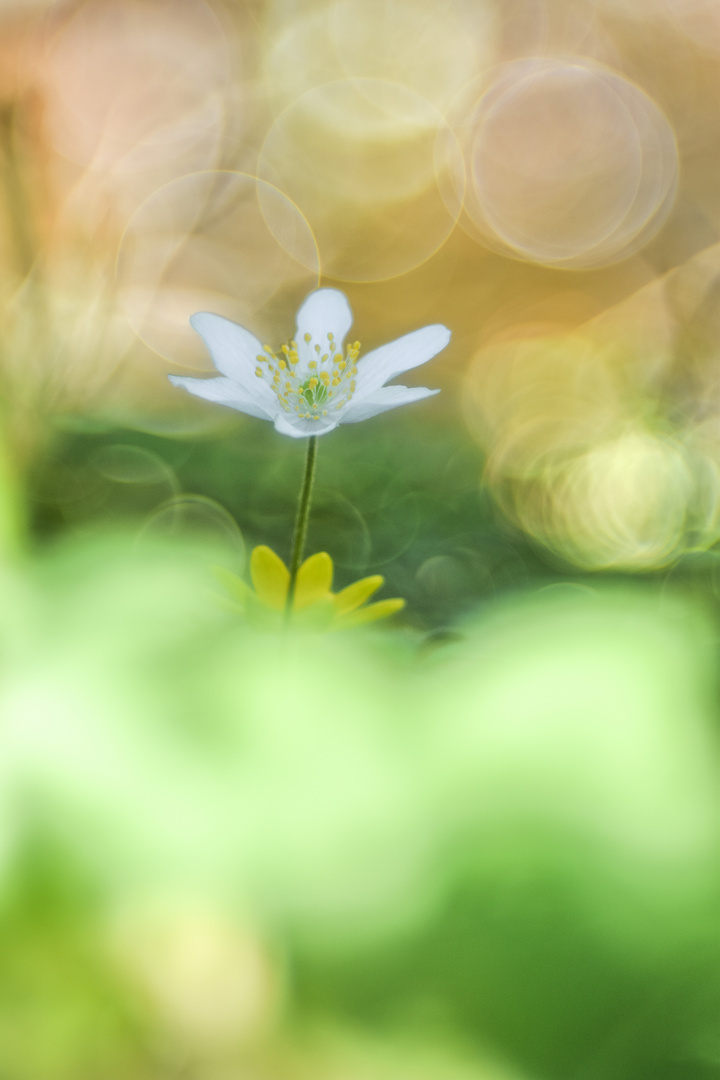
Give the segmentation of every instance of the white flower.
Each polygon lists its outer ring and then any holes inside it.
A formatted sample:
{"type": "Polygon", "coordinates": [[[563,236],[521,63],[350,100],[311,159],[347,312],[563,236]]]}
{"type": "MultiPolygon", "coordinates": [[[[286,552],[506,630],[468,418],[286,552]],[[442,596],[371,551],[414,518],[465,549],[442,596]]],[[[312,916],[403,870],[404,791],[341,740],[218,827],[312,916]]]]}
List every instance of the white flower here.
{"type": "Polygon", "coordinates": [[[200,311],[189,320],[202,338],[221,377],[204,379],[170,375],[170,381],[195,395],[262,419],[273,421],[277,432],[294,437],[325,434],[341,424],[362,421],[384,411],[436,394],[439,390],[384,385],[388,380],[431,359],[449,343],[450,331],[440,324],[426,326],[370,352],[359,361],[359,341],[344,347],[344,340],[353,320],[347,298],[338,290],[327,288],[312,292],[298,310],[296,337],[276,351],[261,343],[250,331],[218,315],[200,311]]]}

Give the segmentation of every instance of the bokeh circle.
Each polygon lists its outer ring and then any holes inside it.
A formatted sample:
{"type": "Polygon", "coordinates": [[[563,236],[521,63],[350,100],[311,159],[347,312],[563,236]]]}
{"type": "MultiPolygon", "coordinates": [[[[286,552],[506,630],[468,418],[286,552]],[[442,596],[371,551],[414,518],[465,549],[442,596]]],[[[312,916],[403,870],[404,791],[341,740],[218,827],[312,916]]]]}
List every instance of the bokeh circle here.
{"type": "MultiPolygon", "coordinates": [[[[323,275],[344,281],[379,281],[405,274],[430,258],[449,237],[461,208],[462,192],[458,192],[457,175],[463,164],[459,144],[439,110],[416,93],[396,83],[375,79],[345,79],[319,86],[302,95],[285,109],[268,132],[261,150],[258,171],[263,180],[285,193],[306,217],[317,240],[323,275]]],[[[273,211],[264,188],[259,196],[270,230],[280,239],[273,211]]]]}
{"type": "Polygon", "coordinates": [[[127,174],[167,165],[188,170],[213,164],[223,130],[227,86],[230,79],[230,58],[226,35],[211,7],[202,0],[156,0],[150,5],[139,0],[87,0],[79,5],[50,38],[41,73],[47,87],[46,132],[59,153],[91,169],[127,174]]]}
{"type": "Polygon", "coordinates": [[[650,97],[627,79],[600,65],[586,61],[535,58],[504,64],[489,77],[474,81],[454,107],[454,124],[464,151],[467,180],[463,227],[482,243],[506,254],[542,264],[575,269],[599,267],[625,258],[645,244],[663,224],[674,202],[678,176],[678,155],[674,134],[668,120],[650,97]]]}
{"type": "Polygon", "coordinates": [[[129,222],[120,245],[117,264],[119,298],[126,317],[138,336],[158,354],[190,369],[207,370],[209,365],[203,345],[188,324],[190,314],[207,309],[243,324],[251,323],[257,333],[273,328],[272,300],[284,292],[292,293],[292,310],[303,296],[316,287],[319,279],[319,258],[313,234],[301,212],[282,192],[251,175],[226,171],[206,171],[182,177],[160,188],[140,206],[129,222]],[[272,232],[266,223],[269,215],[273,224],[272,232]]]}

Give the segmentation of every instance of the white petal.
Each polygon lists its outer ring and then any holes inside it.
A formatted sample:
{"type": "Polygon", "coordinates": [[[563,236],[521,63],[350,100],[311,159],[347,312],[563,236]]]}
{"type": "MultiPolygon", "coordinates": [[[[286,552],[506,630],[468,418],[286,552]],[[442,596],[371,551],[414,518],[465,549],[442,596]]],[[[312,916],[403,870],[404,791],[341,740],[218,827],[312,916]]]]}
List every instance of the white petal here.
{"type": "Polygon", "coordinates": [[[391,386],[382,388],[351,403],[340,411],[340,423],[352,423],[361,421],[383,412],[432,396],[440,392],[436,389],[429,389],[420,387],[412,388],[401,386],[391,386]]]}
{"type": "Polygon", "coordinates": [[[274,414],[277,403],[274,393],[264,380],[256,378],[257,356],[263,353],[262,345],[254,335],[243,327],[221,316],[206,312],[199,312],[190,317],[190,324],[199,333],[208,349],[217,370],[237,383],[244,389],[249,397],[274,414]]]}
{"type": "Polygon", "coordinates": [[[172,384],[183,388],[193,395],[215,403],[224,405],[258,418],[268,420],[273,419],[275,410],[271,412],[264,409],[255,401],[233,380],[225,377],[206,379],[168,375],[169,380],[172,384]]]}
{"type": "Polygon", "coordinates": [[[292,414],[287,414],[281,411],[275,419],[275,428],[279,433],[296,438],[304,438],[314,435],[321,435],[335,429],[338,425],[338,420],[334,418],[326,418],[320,421],[303,420],[298,417],[292,418],[292,414]]]}
{"type": "Polygon", "coordinates": [[[352,313],[346,297],[340,290],[326,288],[317,290],[309,295],[298,310],[296,340],[301,361],[305,362],[316,358],[315,344],[320,346],[320,355],[332,352],[327,333],[333,334],[337,350],[341,349],[345,337],[352,324],[352,313]],[[310,342],[305,341],[305,334],[310,334],[310,342]]]}
{"type": "Polygon", "coordinates": [[[442,324],[434,324],[417,330],[374,350],[358,360],[358,373],[356,378],[358,393],[364,396],[375,391],[392,378],[427,362],[443,349],[449,343],[451,332],[442,324]]]}

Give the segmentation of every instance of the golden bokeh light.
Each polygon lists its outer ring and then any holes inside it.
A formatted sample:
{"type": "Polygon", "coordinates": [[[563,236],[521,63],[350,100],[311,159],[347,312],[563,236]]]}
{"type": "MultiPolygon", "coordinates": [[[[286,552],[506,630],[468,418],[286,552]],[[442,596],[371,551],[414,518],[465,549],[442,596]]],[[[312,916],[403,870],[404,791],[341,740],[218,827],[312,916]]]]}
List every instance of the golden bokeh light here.
{"type": "Polygon", "coordinates": [[[118,280],[123,308],[136,333],[158,354],[192,369],[209,369],[205,348],[189,325],[189,316],[200,310],[211,310],[242,323],[250,322],[283,289],[292,289],[301,296],[318,284],[319,261],[313,235],[303,215],[284,194],[265,182],[245,174],[216,171],[187,175],[160,189],[138,209],[129,222],[119,248],[118,280]]]}
{"type": "Polygon", "coordinates": [[[526,520],[529,531],[545,539],[570,561],[592,569],[640,569],[661,567],[671,561],[682,547],[685,534],[687,510],[692,491],[692,478],[681,449],[647,431],[630,430],[609,443],[601,443],[571,462],[565,471],[553,480],[551,499],[545,521],[526,520]]]}
{"type": "Polygon", "coordinates": [[[463,199],[456,185],[461,153],[441,114],[427,101],[401,84],[371,79],[348,79],[325,84],[304,94],[281,114],[268,132],[260,154],[259,173],[267,182],[288,194],[307,218],[318,243],[322,274],[342,281],[377,281],[407,273],[431,257],[451,234],[463,199]],[[436,153],[440,136],[442,154],[436,153]]]}
{"type": "Polygon", "coordinates": [[[692,41],[704,50],[720,53],[720,10],[715,0],[666,0],[671,21],[692,41]]]}
{"type": "Polygon", "coordinates": [[[279,111],[307,91],[326,83],[347,78],[392,81],[415,92],[442,110],[478,69],[493,62],[497,45],[498,19],[494,6],[488,2],[470,3],[465,0],[338,0],[332,3],[309,5],[297,12],[280,11],[263,58],[269,95],[279,111]]]}
{"type": "Polygon", "coordinates": [[[471,230],[504,253],[555,266],[584,268],[615,262],[645,244],[660,227],[673,205],[677,180],[677,153],[672,129],[656,105],[641,90],[608,69],[587,62],[534,59],[505,64],[480,91],[477,101],[466,100],[459,111],[457,123],[468,171],[466,209],[471,230]]]}
{"type": "Polygon", "coordinates": [[[169,162],[185,167],[200,160],[208,164],[217,152],[224,107],[223,93],[229,77],[229,55],[222,29],[210,7],[201,0],[165,0],[149,5],[139,0],[94,0],[80,5],[50,40],[44,65],[44,77],[52,90],[47,120],[56,149],[76,162],[96,170],[138,171],[169,162]]]}
{"type": "Polygon", "coordinates": [[[532,536],[572,563],[595,569],[650,569],[666,565],[686,551],[712,546],[718,540],[720,444],[720,420],[717,394],[715,285],[719,250],[717,245],[572,333],[558,334],[529,329],[526,337],[498,341],[481,350],[468,374],[467,424],[488,450],[486,478],[508,513],[532,536]],[[657,392],[662,387],[673,390],[674,403],[669,408],[657,392]],[[694,354],[692,371],[688,349],[694,354]]]}

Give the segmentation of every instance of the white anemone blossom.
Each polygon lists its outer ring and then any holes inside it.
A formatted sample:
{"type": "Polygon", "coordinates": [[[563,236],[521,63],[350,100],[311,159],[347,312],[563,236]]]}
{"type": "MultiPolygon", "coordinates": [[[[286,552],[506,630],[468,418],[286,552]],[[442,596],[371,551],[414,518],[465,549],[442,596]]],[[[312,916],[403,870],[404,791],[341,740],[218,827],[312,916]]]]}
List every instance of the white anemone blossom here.
{"type": "Polygon", "coordinates": [[[417,401],[439,392],[431,389],[384,385],[389,379],[429,361],[449,343],[450,331],[441,324],[429,325],[370,352],[359,361],[360,342],[343,345],[353,320],[346,296],[336,289],[324,288],[312,292],[298,309],[296,337],[277,350],[263,344],[248,330],[216,314],[201,312],[191,316],[190,323],[202,338],[219,373],[219,378],[203,379],[170,375],[170,381],[199,397],[272,422],[278,432],[297,438],[328,433],[340,424],[358,422],[398,406],[417,401]]]}

